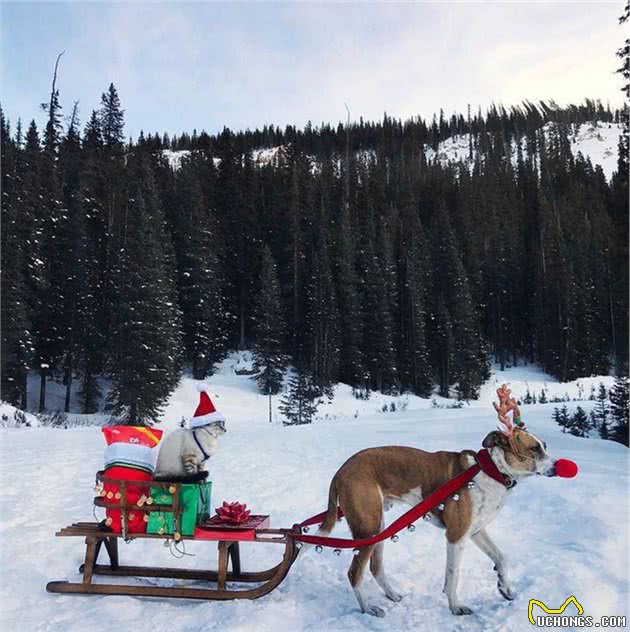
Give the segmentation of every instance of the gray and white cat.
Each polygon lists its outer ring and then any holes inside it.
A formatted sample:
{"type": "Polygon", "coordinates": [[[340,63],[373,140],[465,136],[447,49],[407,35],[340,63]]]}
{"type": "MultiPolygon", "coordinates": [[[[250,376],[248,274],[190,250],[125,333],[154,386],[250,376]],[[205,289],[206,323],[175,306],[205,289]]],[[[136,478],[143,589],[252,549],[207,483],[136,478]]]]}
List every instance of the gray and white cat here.
{"type": "Polygon", "coordinates": [[[218,446],[218,438],[226,432],[225,422],[221,420],[191,429],[183,428],[172,432],[163,439],[157,461],[154,480],[182,482],[195,482],[205,479],[208,474],[204,466],[205,462],[216,453],[218,446]]]}

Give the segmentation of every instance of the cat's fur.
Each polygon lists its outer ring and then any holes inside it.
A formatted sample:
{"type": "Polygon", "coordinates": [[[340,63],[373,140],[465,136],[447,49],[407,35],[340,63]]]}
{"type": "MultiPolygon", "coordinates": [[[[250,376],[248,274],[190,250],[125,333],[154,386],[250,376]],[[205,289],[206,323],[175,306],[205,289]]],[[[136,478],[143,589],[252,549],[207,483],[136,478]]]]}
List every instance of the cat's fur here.
{"type": "Polygon", "coordinates": [[[226,432],[225,424],[222,420],[192,429],[183,428],[168,434],[162,442],[158,457],[154,480],[182,482],[197,482],[206,478],[208,474],[204,467],[206,458],[214,455],[218,448],[218,438],[226,432]],[[203,449],[205,456],[197,443],[197,440],[203,449]]]}

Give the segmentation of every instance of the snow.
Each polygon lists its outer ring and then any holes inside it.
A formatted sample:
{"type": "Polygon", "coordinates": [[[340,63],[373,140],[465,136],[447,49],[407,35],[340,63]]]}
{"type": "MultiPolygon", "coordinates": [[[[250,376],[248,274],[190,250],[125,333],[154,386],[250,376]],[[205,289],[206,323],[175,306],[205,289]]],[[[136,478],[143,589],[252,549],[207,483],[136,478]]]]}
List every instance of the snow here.
{"type": "Polygon", "coordinates": [[[189,150],[162,150],[162,154],[168,161],[169,165],[172,170],[178,170],[181,166],[182,160],[189,157],[192,151],[189,150]]]}
{"type": "Polygon", "coordinates": [[[40,425],[36,416],[30,413],[18,411],[15,407],[3,401],[0,401],[0,428],[15,428],[20,426],[24,423],[29,424],[30,427],[36,427],[40,425]]]}
{"type": "MultiPolygon", "coordinates": [[[[528,629],[527,600],[537,598],[552,606],[575,594],[588,615],[628,615],[628,449],[614,442],[568,436],[550,421],[554,404],[522,406],[523,418],[532,431],[546,440],[553,456],[575,459],[581,470],[575,480],[534,478],[519,484],[488,531],[511,560],[511,580],[519,596],[511,604],[499,597],[491,562],[472,545],[466,548],[460,583],[461,600],[476,612],[470,617],[453,618],[442,593],[445,553],[443,532],[422,522],[414,533],[402,532],[399,543],[386,543],[386,568],[405,598],[398,605],[387,600],[370,577],[367,581],[368,594],[387,612],[385,620],[360,614],[346,577],[351,552],[337,557],[329,551],[297,560],[286,580],[273,593],[254,602],[200,602],[122,597],[54,595],[45,593],[45,583],[52,579],[77,579],[84,548],[81,538],[54,538],[55,529],[75,521],[92,520],[93,473],[102,466],[104,443],[99,428],[0,430],[0,493],[3,576],[1,626],[6,629],[78,632],[117,629],[160,632],[297,630],[301,631],[406,629],[510,632],[528,629]]],[[[496,370],[482,389],[480,399],[461,409],[433,408],[430,400],[406,395],[407,409],[381,413],[382,404],[403,400],[375,394],[367,401],[354,400],[348,387],[339,384],[332,403],[320,405],[321,421],[306,427],[282,427],[277,413],[273,424],[267,422],[267,398],[257,393],[253,379],[238,373],[251,369],[251,354],[244,352],[230,355],[208,381],[215,406],[226,416],[228,431],[209,465],[215,507],[224,499],[245,502],[255,511],[272,514],[272,527],[289,526],[325,508],[330,477],[350,455],[366,447],[393,444],[421,447],[429,450],[478,448],[484,436],[495,428],[496,417],[490,405],[496,386],[506,381],[520,397],[527,390],[574,397],[611,378],[597,376],[562,385],[534,367],[516,367],[503,372],[496,370]]],[[[175,560],[161,542],[135,541],[120,546],[123,563],[204,568],[216,565],[216,547],[209,543],[186,542],[186,552],[195,556],[175,560]]],[[[198,401],[197,382],[185,376],[163,414],[161,427],[167,430],[177,427],[182,416],[191,417],[198,401]]],[[[245,571],[268,567],[279,561],[280,547],[247,543],[242,550],[245,571]]],[[[402,505],[386,514],[388,524],[405,510],[402,505]]],[[[348,535],[345,523],[340,524],[334,534],[348,535]]],[[[589,412],[595,402],[578,402],[589,412]]],[[[137,579],[139,585],[159,580],[137,579]]],[[[573,411],[578,401],[566,404],[573,411]]]]}
{"type": "MultiPolygon", "coordinates": [[[[595,121],[574,126],[568,137],[574,157],[580,153],[586,158],[590,158],[593,165],[600,165],[608,182],[616,170],[618,152],[617,147],[622,128],[621,124],[601,121],[595,121]]],[[[440,142],[436,151],[429,145],[423,146],[427,161],[436,162],[444,166],[462,162],[472,168],[476,158],[477,151],[473,145],[472,159],[470,159],[469,134],[451,136],[440,142]]],[[[253,161],[258,167],[276,163],[281,155],[288,149],[286,145],[258,148],[252,151],[253,161]]],[[[182,160],[190,156],[191,150],[163,150],[163,154],[167,159],[171,168],[175,171],[181,167],[182,160]]],[[[372,160],[376,155],[373,149],[355,151],[355,158],[360,161],[372,160]]],[[[319,166],[314,156],[307,156],[311,163],[311,172],[318,172],[319,166]]],[[[517,145],[513,140],[511,149],[513,165],[516,165],[517,153],[517,145]]],[[[554,123],[549,121],[542,128],[546,137],[548,137],[554,123]]],[[[213,158],[216,167],[220,164],[220,158],[213,158]]],[[[524,136],[520,142],[523,150],[525,150],[524,136]]],[[[337,162],[340,167],[342,158],[337,162]]]]}
{"type": "MultiPolygon", "coordinates": [[[[191,150],[175,150],[165,149],[167,150],[162,150],[162,154],[167,160],[171,169],[175,171],[179,169],[183,160],[189,158],[192,152],[191,150]]],[[[213,158],[213,162],[216,168],[220,162],[220,158],[213,158]]]]}
{"type": "MultiPolygon", "coordinates": [[[[572,151],[575,157],[580,153],[586,158],[590,159],[593,165],[600,165],[608,182],[616,170],[618,153],[617,147],[622,128],[621,124],[598,121],[576,125],[568,135],[572,151]]],[[[451,136],[439,143],[437,152],[429,145],[424,145],[426,159],[431,162],[436,162],[444,166],[451,164],[462,162],[472,168],[476,159],[477,151],[473,144],[472,160],[470,159],[469,140],[469,134],[451,136]]],[[[511,149],[513,165],[516,165],[517,153],[517,145],[513,140],[511,149]]],[[[555,123],[548,122],[542,128],[547,139],[555,123]]],[[[524,137],[520,140],[523,151],[525,150],[524,137]]]]}
{"type": "Polygon", "coordinates": [[[618,144],[622,129],[621,124],[598,122],[594,123],[587,123],[580,125],[577,131],[570,135],[569,139],[571,142],[574,155],[581,153],[585,158],[589,158],[594,165],[600,165],[608,181],[617,168],[618,156],[618,144]]]}

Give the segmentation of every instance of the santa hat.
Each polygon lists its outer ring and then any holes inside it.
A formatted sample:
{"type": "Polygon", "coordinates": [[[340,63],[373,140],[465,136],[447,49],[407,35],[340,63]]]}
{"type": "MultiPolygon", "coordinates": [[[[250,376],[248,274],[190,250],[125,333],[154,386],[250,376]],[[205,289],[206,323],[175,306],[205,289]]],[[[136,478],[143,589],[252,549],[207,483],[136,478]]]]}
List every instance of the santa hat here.
{"type": "Polygon", "coordinates": [[[196,428],[204,426],[214,422],[225,421],[224,416],[216,410],[207,392],[209,385],[202,383],[197,384],[197,389],[200,393],[200,401],[192,419],[190,424],[191,428],[196,428]]]}

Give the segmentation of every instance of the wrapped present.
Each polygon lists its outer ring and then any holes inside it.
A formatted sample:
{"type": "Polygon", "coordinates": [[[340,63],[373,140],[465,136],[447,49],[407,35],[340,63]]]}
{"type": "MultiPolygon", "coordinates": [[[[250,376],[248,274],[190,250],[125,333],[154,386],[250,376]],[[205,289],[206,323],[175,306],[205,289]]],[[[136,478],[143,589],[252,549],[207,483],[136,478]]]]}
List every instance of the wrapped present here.
{"type": "MultiPolygon", "coordinates": [[[[198,484],[179,484],[179,506],[182,512],[180,520],[180,535],[190,536],[194,534],[195,526],[208,519],[210,514],[211,498],[211,481],[198,484]]],[[[172,511],[151,511],[147,525],[147,533],[158,534],[175,534],[174,516],[172,511]]],[[[151,488],[150,495],[154,505],[173,505],[173,492],[167,488],[151,488]]]]}
{"type": "MultiPolygon", "coordinates": [[[[102,429],[107,445],[104,455],[105,467],[104,475],[109,478],[121,479],[130,482],[125,485],[126,491],[126,505],[141,504],[141,499],[148,494],[148,485],[133,484],[151,481],[157,460],[158,446],[162,436],[162,431],[151,428],[132,426],[113,426],[102,429]]],[[[129,510],[127,514],[128,533],[145,533],[147,523],[141,510],[129,510]]],[[[122,491],[118,483],[105,481],[101,492],[106,504],[116,505],[122,502],[122,491]]],[[[120,509],[106,508],[107,523],[114,532],[122,533],[122,513],[120,509]]]]}

